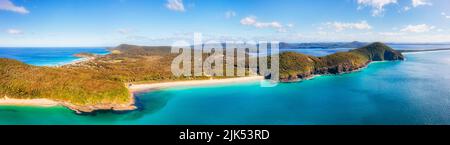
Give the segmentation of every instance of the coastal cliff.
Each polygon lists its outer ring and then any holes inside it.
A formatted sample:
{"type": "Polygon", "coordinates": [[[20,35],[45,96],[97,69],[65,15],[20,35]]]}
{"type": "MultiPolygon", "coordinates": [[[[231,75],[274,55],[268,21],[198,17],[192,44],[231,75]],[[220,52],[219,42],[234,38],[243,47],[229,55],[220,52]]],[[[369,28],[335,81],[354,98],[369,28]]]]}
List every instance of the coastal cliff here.
{"type": "Polygon", "coordinates": [[[285,52],[280,55],[280,78],[282,82],[291,82],[298,81],[310,78],[315,75],[334,74],[339,74],[351,72],[358,70],[367,66],[370,62],[377,61],[387,61],[404,60],[404,56],[399,52],[380,42],[376,42],[366,46],[346,52],[341,52],[322,57],[318,57],[310,56],[293,52],[285,52]]]}

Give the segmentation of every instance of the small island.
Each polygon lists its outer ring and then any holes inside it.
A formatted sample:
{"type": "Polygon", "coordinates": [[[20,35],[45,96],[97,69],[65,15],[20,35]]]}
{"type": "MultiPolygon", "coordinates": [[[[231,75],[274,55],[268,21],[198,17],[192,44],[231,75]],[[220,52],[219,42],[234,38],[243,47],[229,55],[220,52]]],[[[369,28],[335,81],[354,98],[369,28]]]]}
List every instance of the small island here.
{"type": "MultiPolygon", "coordinates": [[[[46,104],[40,106],[57,105],[62,105],[78,113],[87,113],[102,110],[127,111],[136,109],[133,91],[142,91],[142,88],[155,88],[167,86],[172,86],[166,84],[175,82],[179,85],[193,85],[185,82],[196,80],[195,84],[212,84],[198,81],[215,79],[215,83],[226,83],[261,80],[263,76],[257,77],[253,76],[245,78],[234,78],[203,76],[199,77],[177,77],[173,76],[170,68],[172,60],[178,55],[170,52],[170,47],[152,47],[129,45],[124,44],[114,48],[109,48],[112,54],[104,55],[95,55],[84,53],[77,54],[74,56],[90,59],[72,64],[55,67],[42,67],[34,66],[10,59],[0,58],[0,96],[4,98],[0,100],[0,105],[21,105],[39,105],[39,101],[46,104]]],[[[284,82],[298,81],[310,78],[315,75],[348,73],[365,67],[372,61],[391,61],[404,60],[404,56],[400,52],[378,42],[347,52],[342,52],[322,57],[315,57],[293,52],[285,52],[280,54],[280,79],[284,82]]]]}

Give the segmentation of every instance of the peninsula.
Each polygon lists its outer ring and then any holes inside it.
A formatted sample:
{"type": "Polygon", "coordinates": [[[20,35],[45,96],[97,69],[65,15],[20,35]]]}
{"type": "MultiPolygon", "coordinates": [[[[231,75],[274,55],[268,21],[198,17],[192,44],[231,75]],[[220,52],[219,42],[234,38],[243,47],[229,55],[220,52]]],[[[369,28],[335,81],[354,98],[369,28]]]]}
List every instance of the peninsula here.
{"type": "Polygon", "coordinates": [[[404,56],[399,52],[380,42],[377,42],[357,49],[351,50],[348,52],[340,52],[326,56],[322,57],[318,57],[310,56],[293,52],[285,52],[280,55],[280,79],[284,82],[288,82],[297,81],[310,78],[315,75],[332,74],[339,74],[346,73],[358,70],[367,66],[370,62],[377,61],[389,61],[404,60],[404,56]]]}
{"type": "MultiPolygon", "coordinates": [[[[172,75],[170,67],[172,61],[177,55],[170,52],[170,47],[152,47],[129,45],[124,44],[114,48],[110,48],[111,54],[100,56],[96,56],[84,53],[75,55],[90,59],[63,66],[53,67],[42,67],[34,66],[10,59],[0,58],[0,97],[0,105],[40,105],[32,102],[40,101],[46,104],[40,106],[57,105],[62,105],[79,113],[92,112],[98,110],[108,110],[123,111],[136,109],[133,93],[137,91],[156,89],[175,86],[198,85],[208,85],[220,83],[228,83],[260,80],[264,77],[231,78],[203,76],[199,77],[176,77],[172,75]]],[[[315,57],[293,52],[285,52],[280,54],[280,79],[284,82],[296,81],[309,78],[315,75],[326,74],[337,74],[355,71],[364,67],[374,61],[392,61],[405,59],[401,53],[379,42],[347,52],[342,52],[322,57],[315,57]]]]}

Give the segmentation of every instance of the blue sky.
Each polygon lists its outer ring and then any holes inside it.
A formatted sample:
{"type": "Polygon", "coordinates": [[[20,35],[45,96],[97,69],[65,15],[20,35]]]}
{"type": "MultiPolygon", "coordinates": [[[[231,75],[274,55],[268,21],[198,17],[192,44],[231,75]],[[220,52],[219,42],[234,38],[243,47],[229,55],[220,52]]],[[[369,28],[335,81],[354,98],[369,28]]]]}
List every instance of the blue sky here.
{"type": "Polygon", "coordinates": [[[0,46],[113,46],[123,43],[127,43],[143,45],[169,45],[178,40],[192,40],[193,33],[202,33],[204,40],[215,40],[219,41],[232,40],[253,40],[295,42],[365,41],[402,42],[450,42],[450,1],[446,0],[0,0],[0,46]]]}

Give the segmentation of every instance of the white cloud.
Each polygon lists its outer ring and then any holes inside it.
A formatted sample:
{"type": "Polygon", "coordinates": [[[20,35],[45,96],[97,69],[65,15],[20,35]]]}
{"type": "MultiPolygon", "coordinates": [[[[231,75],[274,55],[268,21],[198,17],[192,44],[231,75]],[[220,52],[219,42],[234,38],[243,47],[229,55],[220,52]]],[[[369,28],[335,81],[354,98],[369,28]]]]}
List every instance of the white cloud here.
{"type": "Polygon", "coordinates": [[[294,24],[287,24],[287,27],[291,28],[294,27],[294,24]]]}
{"type": "Polygon", "coordinates": [[[272,22],[267,22],[269,23],[262,22],[258,22],[254,24],[255,27],[260,28],[276,28],[280,29],[278,28],[283,28],[283,25],[281,23],[274,21],[272,22]]]}
{"type": "Polygon", "coordinates": [[[411,0],[412,4],[408,6],[405,6],[403,9],[403,11],[408,11],[412,9],[413,8],[419,7],[420,6],[424,6],[426,5],[431,6],[432,4],[432,3],[428,1],[430,0],[411,0]]]}
{"type": "MultiPolygon", "coordinates": [[[[357,2],[359,5],[358,9],[361,9],[365,7],[372,7],[372,15],[375,16],[381,16],[384,14],[385,10],[385,6],[392,4],[397,4],[398,2],[398,0],[357,0],[357,2]]],[[[420,7],[418,6],[432,5],[432,3],[427,0],[411,0],[412,5],[405,6],[399,11],[408,11],[412,9],[413,8],[420,7]]]]}
{"type": "Polygon", "coordinates": [[[184,12],[185,10],[185,8],[182,0],[167,0],[167,2],[166,7],[171,10],[180,12],[184,12]]]}
{"type": "Polygon", "coordinates": [[[325,24],[329,26],[329,27],[333,27],[337,32],[349,29],[364,30],[368,30],[372,29],[372,26],[367,23],[367,21],[360,21],[362,22],[352,23],[335,22],[329,22],[325,24]]]}
{"type": "Polygon", "coordinates": [[[402,9],[405,11],[407,11],[411,9],[411,7],[407,6],[406,6],[402,9]]]}
{"type": "Polygon", "coordinates": [[[230,10],[230,11],[225,12],[225,16],[228,20],[229,19],[236,16],[238,14],[234,11],[230,10]]]}
{"type": "Polygon", "coordinates": [[[436,28],[435,26],[430,26],[426,24],[422,24],[418,25],[409,25],[402,29],[400,30],[403,32],[410,32],[419,33],[428,32],[436,28]]]}
{"type": "Polygon", "coordinates": [[[432,5],[432,3],[427,0],[412,0],[412,3],[413,7],[416,7],[424,5],[432,5]]]}
{"type": "Polygon", "coordinates": [[[252,25],[256,23],[257,23],[256,18],[254,17],[249,16],[251,17],[246,17],[241,20],[240,23],[243,25],[252,25]]]}
{"type": "Polygon", "coordinates": [[[9,0],[0,0],[0,10],[4,10],[18,13],[23,14],[28,14],[29,12],[25,7],[21,6],[17,6],[14,4],[9,0]]]}
{"type": "Polygon", "coordinates": [[[7,28],[6,33],[13,35],[19,35],[23,34],[23,31],[16,29],[8,29],[7,28]]]}
{"type": "Polygon", "coordinates": [[[392,4],[396,4],[397,2],[397,0],[357,0],[358,4],[360,5],[359,9],[363,8],[364,7],[371,7],[373,8],[372,13],[373,16],[378,16],[383,15],[384,11],[385,11],[384,7],[387,5],[392,4]]]}
{"type": "Polygon", "coordinates": [[[446,18],[446,19],[450,19],[450,15],[448,15],[444,12],[443,12],[440,14],[446,18]]]}
{"type": "Polygon", "coordinates": [[[285,32],[287,31],[284,25],[279,22],[275,21],[269,22],[261,22],[257,21],[256,17],[248,16],[250,17],[246,17],[242,19],[241,19],[240,23],[243,25],[252,26],[262,29],[263,28],[271,28],[275,29],[280,32],[285,32]]]}

